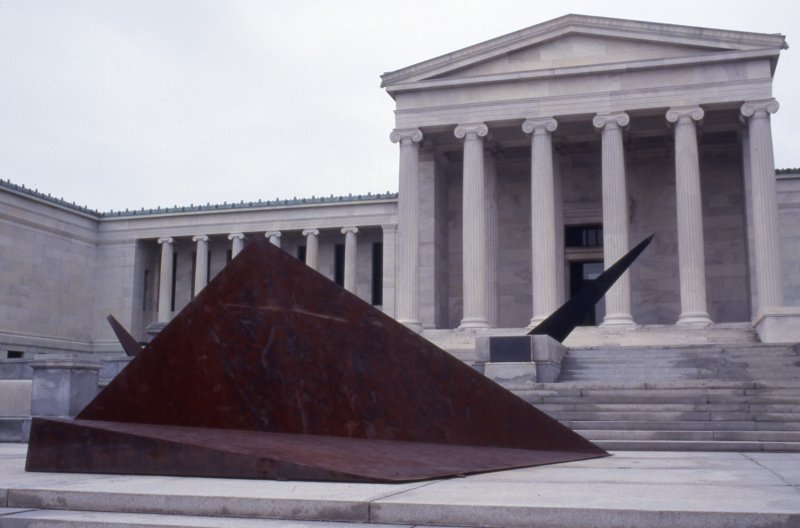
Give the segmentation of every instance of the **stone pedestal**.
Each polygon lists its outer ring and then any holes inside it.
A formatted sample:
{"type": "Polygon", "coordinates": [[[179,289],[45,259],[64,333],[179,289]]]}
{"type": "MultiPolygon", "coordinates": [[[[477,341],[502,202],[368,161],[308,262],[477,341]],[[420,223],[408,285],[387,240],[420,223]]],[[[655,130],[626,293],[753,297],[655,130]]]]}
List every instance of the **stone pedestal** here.
{"type": "Polygon", "coordinates": [[[764,343],[800,343],[800,307],[780,307],[770,309],[769,312],[759,315],[754,322],[754,328],[760,339],[764,343]]]}
{"type": "Polygon", "coordinates": [[[557,381],[561,371],[561,363],[567,350],[565,346],[548,336],[542,335],[524,336],[479,336],[475,338],[476,354],[479,360],[485,361],[484,374],[509,390],[530,389],[536,383],[553,383],[557,381]]]}
{"type": "MultiPolygon", "coordinates": [[[[84,354],[64,353],[62,354],[48,354],[37,356],[31,364],[33,371],[31,394],[31,417],[74,417],[92,400],[99,390],[98,381],[102,363],[94,360],[84,354]]],[[[24,427],[23,434],[27,442],[29,432],[29,423],[24,427]]]]}

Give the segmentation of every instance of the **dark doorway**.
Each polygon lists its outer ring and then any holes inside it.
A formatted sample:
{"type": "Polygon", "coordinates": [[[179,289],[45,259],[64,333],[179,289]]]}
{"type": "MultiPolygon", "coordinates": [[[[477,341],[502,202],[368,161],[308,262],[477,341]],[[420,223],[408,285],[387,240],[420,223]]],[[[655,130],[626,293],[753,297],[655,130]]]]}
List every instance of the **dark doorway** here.
{"type": "MultiPolygon", "coordinates": [[[[594,279],[603,272],[603,262],[598,260],[590,261],[574,261],[569,263],[570,283],[570,297],[574,296],[583,286],[586,281],[594,279]]],[[[602,301],[597,303],[594,310],[586,314],[578,325],[580,326],[594,326],[601,322],[604,314],[604,304],[602,301]]]]}

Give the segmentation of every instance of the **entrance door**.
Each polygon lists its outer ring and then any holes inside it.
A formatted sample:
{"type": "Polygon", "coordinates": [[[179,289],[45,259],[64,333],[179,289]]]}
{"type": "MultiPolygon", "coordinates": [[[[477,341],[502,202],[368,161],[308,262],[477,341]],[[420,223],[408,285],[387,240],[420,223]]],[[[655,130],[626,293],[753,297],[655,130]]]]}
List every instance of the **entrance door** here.
{"type": "MultiPolygon", "coordinates": [[[[594,279],[603,272],[603,261],[592,260],[594,261],[573,261],[569,262],[570,281],[570,297],[574,296],[582,287],[586,281],[594,279]]],[[[605,313],[605,307],[604,302],[600,301],[596,305],[593,311],[586,314],[578,325],[580,326],[594,326],[603,320],[605,313]]]]}

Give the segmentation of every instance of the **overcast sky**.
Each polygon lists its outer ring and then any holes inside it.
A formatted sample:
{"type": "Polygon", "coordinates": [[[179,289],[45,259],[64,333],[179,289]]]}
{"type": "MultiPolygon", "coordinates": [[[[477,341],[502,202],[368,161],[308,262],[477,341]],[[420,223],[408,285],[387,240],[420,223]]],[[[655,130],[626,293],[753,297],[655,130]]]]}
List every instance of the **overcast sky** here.
{"type": "Polygon", "coordinates": [[[393,101],[380,87],[379,75],[569,13],[575,13],[786,35],[793,48],[783,52],[776,75],[775,94],[782,108],[772,119],[777,167],[800,167],[800,3],[789,1],[668,1],[414,0],[292,1],[116,0],[0,0],[0,178],[101,210],[337,194],[397,191],[397,146],[387,139],[393,125],[393,101]]]}

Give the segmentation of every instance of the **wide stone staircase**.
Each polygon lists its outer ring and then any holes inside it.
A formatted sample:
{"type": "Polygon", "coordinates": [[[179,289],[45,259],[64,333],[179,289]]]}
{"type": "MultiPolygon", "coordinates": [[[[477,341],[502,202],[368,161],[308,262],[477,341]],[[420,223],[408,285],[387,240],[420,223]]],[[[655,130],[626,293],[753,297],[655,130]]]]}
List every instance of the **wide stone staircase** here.
{"type": "Polygon", "coordinates": [[[767,345],[749,342],[714,345],[672,346],[666,347],[640,346],[587,347],[570,349],[562,364],[562,372],[558,383],[538,384],[534,389],[514,392],[534,405],[604,448],[614,450],[800,451],[800,345],[787,346],[767,345]]]}

